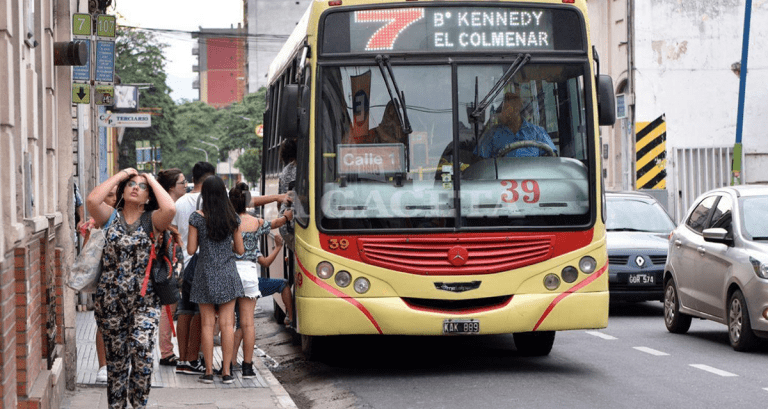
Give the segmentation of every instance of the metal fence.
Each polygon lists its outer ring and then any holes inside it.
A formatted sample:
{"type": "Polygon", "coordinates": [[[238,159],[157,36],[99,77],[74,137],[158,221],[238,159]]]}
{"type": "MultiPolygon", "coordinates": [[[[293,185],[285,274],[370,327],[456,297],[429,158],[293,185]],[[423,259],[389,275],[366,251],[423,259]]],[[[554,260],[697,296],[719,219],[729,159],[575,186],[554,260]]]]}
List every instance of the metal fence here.
{"type": "MultiPolygon", "coordinates": [[[[733,150],[733,145],[721,147],[693,148],[672,148],[667,165],[668,174],[667,184],[669,211],[670,215],[679,223],[695,199],[703,193],[709,190],[730,185],[731,169],[733,150]]],[[[743,173],[741,179],[745,181],[743,173]]]]}

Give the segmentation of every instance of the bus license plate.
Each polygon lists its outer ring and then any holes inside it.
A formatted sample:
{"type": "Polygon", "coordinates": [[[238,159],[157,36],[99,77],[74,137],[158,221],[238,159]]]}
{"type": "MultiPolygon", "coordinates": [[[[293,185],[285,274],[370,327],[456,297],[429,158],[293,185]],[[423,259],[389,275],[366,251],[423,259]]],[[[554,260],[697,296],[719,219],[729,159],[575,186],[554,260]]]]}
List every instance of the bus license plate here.
{"type": "Polygon", "coordinates": [[[472,319],[468,320],[456,320],[448,319],[444,320],[443,329],[443,334],[476,334],[480,332],[479,327],[479,320],[472,319]]]}
{"type": "Polygon", "coordinates": [[[651,285],[655,284],[655,277],[653,274],[635,273],[634,274],[630,274],[628,278],[629,284],[640,285],[651,285]]]}

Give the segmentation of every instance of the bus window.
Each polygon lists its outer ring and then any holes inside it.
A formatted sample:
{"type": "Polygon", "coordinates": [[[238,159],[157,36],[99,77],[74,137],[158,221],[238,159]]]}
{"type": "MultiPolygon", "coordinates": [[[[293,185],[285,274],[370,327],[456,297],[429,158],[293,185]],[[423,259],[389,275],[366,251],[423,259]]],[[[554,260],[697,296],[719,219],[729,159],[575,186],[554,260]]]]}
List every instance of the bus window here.
{"type": "Polygon", "coordinates": [[[393,67],[393,73],[406,97],[408,113],[413,132],[405,134],[378,67],[364,66],[322,67],[323,89],[319,138],[321,142],[322,175],[321,218],[323,225],[329,228],[349,228],[448,227],[454,224],[455,214],[451,206],[453,194],[452,178],[435,177],[441,167],[441,155],[453,139],[451,100],[451,72],[448,66],[393,67]]]}
{"type": "Polygon", "coordinates": [[[493,100],[486,113],[486,119],[475,131],[469,119],[467,107],[472,106],[478,93],[482,99],[508,68],[508,64],[462,65],[458,70],[461,140],[459,147],[464,153],[460,160],[462,182],[460,195],[462,224],[466,226],[526,226],[589,223],[589,201],[588,152],[585,116],[583,111],[585,94],[583,83],[585,65],[527,64],[509,81],[493,100]]]}

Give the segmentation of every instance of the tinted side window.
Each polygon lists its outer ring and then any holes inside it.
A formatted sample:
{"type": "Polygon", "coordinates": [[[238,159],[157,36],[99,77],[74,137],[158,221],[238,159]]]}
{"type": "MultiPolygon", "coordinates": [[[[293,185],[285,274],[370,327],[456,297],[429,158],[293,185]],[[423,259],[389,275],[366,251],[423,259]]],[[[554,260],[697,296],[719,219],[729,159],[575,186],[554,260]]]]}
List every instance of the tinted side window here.
{"type": "Polygon", "coordinates": [[[712,218],[708,228],[722,228],[728,231],[728,236],[732,236],[732,202],[731,198],[727,196],[721,196],[721,198],[714,210],[712,218]]]}
{"type": "Polygon", "coordinates": [[[705,224],[718,196],[710,196],[701,201],[696,207],[686,222],[686,225],[700,234],[705,228],[705,224]]]}

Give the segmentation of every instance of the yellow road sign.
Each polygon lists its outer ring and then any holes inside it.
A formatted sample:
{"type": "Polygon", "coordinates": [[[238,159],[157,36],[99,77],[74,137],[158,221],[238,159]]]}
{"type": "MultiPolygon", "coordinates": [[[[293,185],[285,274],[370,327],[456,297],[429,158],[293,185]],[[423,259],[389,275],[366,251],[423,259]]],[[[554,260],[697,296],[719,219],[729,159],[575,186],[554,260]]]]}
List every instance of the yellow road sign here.
{"type": "Polygon", "coordinates": [[[90,104],[90,85],[86,84],[73,83],[72,88],[72,102],[76,104],[90,104]]]}
{"type": "Polygon", "coordinates": [[[255,127],[255,134],[259,137],[263,137],[263,126],[264,125],[260,124],[255,127]]]}
{"type": "Polygon", "coordinates": [[[72,34],[75,36],[91,36],[91,25],[92,19],[89,14],[75,13],[73,15],[72,34]]]}

